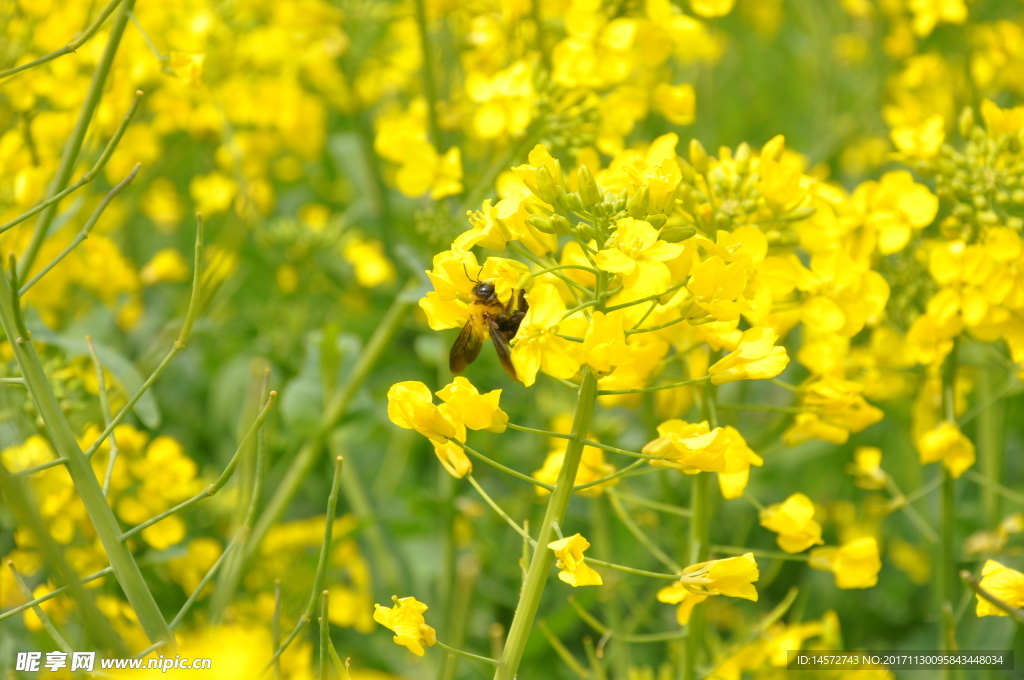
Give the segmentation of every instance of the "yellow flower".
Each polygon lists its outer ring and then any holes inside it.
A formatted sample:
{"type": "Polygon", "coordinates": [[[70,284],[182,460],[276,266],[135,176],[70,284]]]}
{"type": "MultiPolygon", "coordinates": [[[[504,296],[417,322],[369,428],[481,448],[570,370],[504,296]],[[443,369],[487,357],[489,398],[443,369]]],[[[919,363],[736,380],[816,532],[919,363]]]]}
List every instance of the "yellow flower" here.
{"type": "Polygon", "coordinates": [[[890,133],[893,141],[899,151],[909,157],[924,160],[936,156],[942,144],[945,140],[945,120],[940,114],[934,114],[918,125],[911,125],[894,128],[890,133]]]}
{"type": "Polygon", "coordinates": [[[754,327],[743,333],[735,350],[724,357],[708,369],[713,384],[718,385],[740,380],[772,378],[780,374],[789,362],[785,347],[773,346],[778,336],[773,329],[754,327]]]}
{"type": "Polygon", "coordinates": [[[139,276],[141,282],[146,285],[164,282],[179,282],[188,280],[190,273],[190,269],[185,259],[177,249],[171,248],[166,248],[157,252],[141,270],[139,276]]]}
{"type": "Polygon", "coordinates": [[[660,459],[650,459],[649,463],[654,466],[670,467],[688,474],[695,474],[701,471],[718,472],[726,469],[725,449],[712,446],[721,431],[721,427],[710,431],[707,420],[693,425],[677,419],[662,422],[657,429],[660,436],[644,446],[642,452],[646,454],[660,457],[660,459]]]}
{"type": "Polygon", "coordinates": [[[491,257],[486,260],[482,268],[478,265],[476,257],[470,252],[456,248],[436,254],[433,259],[433,269],[426,272],[435,289],[420,300],[419,305],[426,314],[429,326],[433,330],[463,327],[468,319],[470,297],[476,280],[493,282],[499,299],[506,302],[512,294],[514,287],[528,271],[526,265],[511,259],[491,257]]]}
{"type": "Polygon", "coordinates": [[[801,173],[795,169],[770,158],[762,158],[760,164],[760,171],[761,179],[757,186],[763,195],[780,206],[785,207],[801,199],[806,195],[806,191],[801,188],[801,173]]]}
{"type": "Polygon", "coordinates": [[[740,313],[748,311],[749,306],[742,300],[750,271],[749,263],[744,261],[726,262],[720,255],[716,254],[694,266],[687,288],[694,296],[698,306],[719,321],[731,321],[739,318],[740,313]]]}
{"type": "Polygon", "coordinates": [[[1024,127],[1024,107],[1020,106],[1003,109],[987,98],[980,107],[981,114],[990,132],[996,135],[1016,134],[1024,127]]]}
{"type": "Polygon", "coordinates": [[[509,416],[499,408],[498,403],[502,390],[498,389],[481,395],[466,377],[457,376],[452,383],[446,386],[436,393],[439,398],[448,405],[447,415],[465,424],[467,428],[474,430],[487,430],[498,433],[505,431],[509,416]]]}
{"type": "Polygon", "coordinates": [[[632,357],[632,349],[626,342],[624,327],[626,317],[625,310],[605,314],[599,311],[593,313],[582,347],[582,359],[598,373],[609,373],[613,367],[628,363],[632,357]]]}
{"type": "Polygon", "coordinates": [[[653,90],[652,96],[654,108],[670,122],[675,125],[688,125],[693,123],[695,119],[696,97],[693,86],[689,83],[673,86],[666,83],[659,83],[653,90]]]}
{"type": "MultiPolygon", "coordinates": [[[[982,578],[979,585],[982,589],[1011,607],[1018,609],[1024,608],[1024,573],[1007,567],[995,560],[988,559],[982,570],[982,578]]],[[[977,601],[976,610],[976,616],[1008,616],[1008,613],[976,594],[977,601]]]]}
{"type": "Polygon", "coordinates": [[[415,381],[398,382],[390,388],[388,394],[388,413],[390,421],[404,429],[413,429],[437,443],[444,444],[456,434],[456,428],[451,419],[444,414],[432,400],[432,395],[429,388],[421,382],[415,381]]]}
{"type": "Polygon", "coordinates": [[[47,440],[39,435],[31,435],[22,443],[9,446],[0,451],[0,460],[11,474],[51,461],[55,456],[47,440]]]}
{"type": "Polygon", "coordinates": [[[583,552],[590,547],[590,544],[581,534],[577,534],[549,543],[547,547],[555,552],[557,559],[556,566],[561,570],[558,575],[560,580],[573,586],[602,585],[603,581],[599,573],[585,563],[583,552]]]}
{"type": "Polygon", "coordinates": [[[794,423],[783,435],[784,442],[791,447],[815,437],[836,444],[845,444],[851,432],[859,432],[881,420],[884,414],[881,410],[867,403],[861,395],[864,386],[859,383],[832,377],[824,377],[806,388],[801,399],[802,405],[812,412],[799,414],[794,423]]]}
{"type": "Polygon", "coordinates": [[[881,565],[877,541],[872,537],[863,537],[849,542],[838,548],[834,547],[817,548],[811,551],[809,563],[812,568],[834,572],[836,586],[842,589],[855,589],[872,587],[876,584],[881,565]]]}
{"type": "MultiPolygon", "coordinates": [[[[574,486],[589,483],[608,476],[615,472],[615,466],[605,461],[604,450],[591,446],[585,446],[582,453],[582,458],[575,477],[574,486]]],[[[541,468],[532,473],[534,478],[554,486],[561,471],[568,440],[563,438],[551,438],[551,448],[541,468]]],[[[615,478],[607,482],[590,487],[575,493],[585,497],[599,497],[607,487],[617,485],[620,478],[615,478]]],[[[562,433],[569,432],[572,422],[572,415],[562,415],[553,419],[552,431],[562,433]]],[[[549,495],[549,491],[543,487],[535,486],[536,493],[541,496],[549,495]]],[[[595,434],[589,434],[587,438],[596,441],[595,434]]]]}
{"type": "Polygon", "coordinates": [[[374,604],[375,610],[373,616],[374,621],[390,629],[397,634],[392,638],[396,644],[404,646],[418,656],[424,656],[424,646],[432,646],[436,644],[436,632],[432,627],[426,624],[423,614],[429,607],[412,597],[400,598],[393,596],[394,607],[383,607],[379,604],[374,604]]]}
{"type": "Polygon", "coordinates": [[[941,461],[954,479],[960,477],[964,471],[971,467],[975,461],[975,446],[960,430],[956,424],[948,421],[943,421],[934,428],[922,434],[917,441],[917,445],[921,463],[924,464],[941,461]]]}
{"type": "Polygon", "coordinates": [[[763,459],[750,448],[738,430],[731,426],[721,428],[715,440],[709,448],[722,451],[725,459],[725,468],[718,472],[718,479],[721,492],[724,498],[732,499],[741,497],[747,484],[751,465],[759,466],[763,465],[763,459]]]}
{"type": "Polygon", "coordinates": [[[766,507],[760,513],[760,522],[762,526],[777,533],[777,543],[782,550],[791,554],[800,552],[816,544],[822,544],[821,533],[822,529],[819,523],[813,520],[814,506],[810,499],[801,492],[792,495],[782,503],[766,507]]]}
{"type": "Polygon", "coordinates": [[[931,34],[935,27],[939,23],[962,24],[967,20],[968,12],[963,0],[909,0],[909,8],[913,14],[912,27],[915,34],[919,37],[925,37],[931,34]]]}
{"type": "Polygon", "coordinates": [[[190,54],[172,51],[169,56],[169,65],[172,70],[181,80],[185,85],[198,85],[203,71],[204,54],[190,54]]]}
{"type": "Polygon", "coordinates": [[[197,210],[207,216],[227,210],[231,205],[238,192],[238,186],[236,182],[225,174],[216,171],[210,174],[194,176],[189,185],[190,194],[196,203],[197,210]]]}
{"type": "Polygon", "coordinates": [[[692,11],[697,15],[706,18],[715,18],[724,16],[730,13],[735,3],[735,0],[690,0],[692,11]]]}
{"type": "Polygon", "coordinates": [[[753,584],[759,577],[758,567],[752,553],[747,553],[741,556],[699,563],[685,568],[680,581],[662,589],[657,594],[658,601],[670,604],[678,604],[677,619],[680,625],[686,625],[689,620],[693,607],[710,596],[723,595],[757,601],[758,594],[753,584]]]}
{"type": "Polygon", "coordinates": [[[660,293],[668,288],[671,276],[666,261],[676,258],[683,252],[683,246],[659,240],[657,231],[647,222],[628,217],[618,220],[611,245],[595,254],[595,262],[601,270],[623,275],[623,285],[638,297],[660,293]]]}
{"type": "Polygon", "coordinates": [[[345,243],[342,249],[342,257],[353,266],[356,280],[359,285],[368,288],[372,288],[392,283],[397,278],[394,266],[385,254],[383,243],[375,239],[352,236],[345,243]]]}
{"type": "Polygon", "coordinates": [[[881,468],[882,452],[880,448],[869,446],[861,446],[854,450],[854,463],[847,465],[846,470],[849,474],[854,475],[856,485],[860,488],[870,490],[878,490],[885,487],[889,475],[881,468]]]}
{"type": "Polygon", "coordinates": [[[566,379],[574,376],[581,366],[580,344],[560,337],[556,333],[564,332],[570,335],[572,330],[582,331],[581,324],[586,322],[580,318],[562,319],[567,309],[557,289],[552,284],[538,283],[527,296],[529,309],[523,319],[513,344],[511,358],[519,378],[527,387],[534,383],[539,370],[558,378],[566,379]]]}

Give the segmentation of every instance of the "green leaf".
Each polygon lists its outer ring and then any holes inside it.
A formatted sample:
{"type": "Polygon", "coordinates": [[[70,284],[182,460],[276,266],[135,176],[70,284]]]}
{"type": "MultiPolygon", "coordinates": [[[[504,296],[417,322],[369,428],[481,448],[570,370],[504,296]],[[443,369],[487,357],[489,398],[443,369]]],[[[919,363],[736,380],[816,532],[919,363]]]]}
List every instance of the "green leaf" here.
{"type": "MultiPolygon", "coordinates": [[[[109,347],[94,342],[97,354],[103,366],[119,384],[129,398],[134,395],[146,380],[136,369],[131,361],[121,353],[109,347]]],[[[85,339],[74,338],[40,329],[32,329],[32,339],[62,349],[69,357],[90,356],[85,339]]],[[[133,409],[144,425],[151,429],[159,426],[162,419],[160,411],[152,392],[147,391],[136,403],[133,409]]]]}

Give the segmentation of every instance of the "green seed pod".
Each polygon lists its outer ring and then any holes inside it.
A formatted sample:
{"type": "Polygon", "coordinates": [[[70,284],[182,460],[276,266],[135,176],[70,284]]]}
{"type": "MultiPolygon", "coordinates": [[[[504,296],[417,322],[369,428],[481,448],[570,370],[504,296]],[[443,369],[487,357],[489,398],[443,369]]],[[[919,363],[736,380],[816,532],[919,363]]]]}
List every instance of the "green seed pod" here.
{"type": "Polygon", "coordinates": [[[696,229],[692,226],[674,226],[662,229],[659,233],[659,238],[664,241],[671,243],[677,243],[688,239],[692,237],[696,234],[696,229]]]}
{"type": "Polygon", "coordinates": [[[602,202],[602,193],[589,169],[585,166],[580,166],[577,175],[580,197],[584,206],[590,206],[602,202]]]}
{"type": "Polygon", "coordinates": [[[698,139],[692,138],[689,144],[689,158],[692,165],[697,173],[704,174],[707,172],[709,164],[708,154],[698,139]]]}
{"type": "Polygon", "coordinates": [[[626,210],[630,216],[636,219],[643,219],[647,214],[647,209],[649,197],[649,192],[648,188],[645,184],[629,198],[626,205],[626,210]]]}

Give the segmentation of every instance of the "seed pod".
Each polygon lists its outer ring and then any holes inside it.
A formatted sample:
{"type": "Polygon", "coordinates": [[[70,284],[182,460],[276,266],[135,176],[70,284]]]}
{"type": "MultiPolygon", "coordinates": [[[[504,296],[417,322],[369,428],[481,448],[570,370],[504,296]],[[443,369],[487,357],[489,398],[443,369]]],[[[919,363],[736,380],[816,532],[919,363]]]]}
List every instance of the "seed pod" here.
{"type": "Polygon", "coordinates": [[[585,242],[588,242],[594,239],[595,231],[591,225],[584,223],[579,223],[572,231],[573,234],[581,239],[585,242]]]}

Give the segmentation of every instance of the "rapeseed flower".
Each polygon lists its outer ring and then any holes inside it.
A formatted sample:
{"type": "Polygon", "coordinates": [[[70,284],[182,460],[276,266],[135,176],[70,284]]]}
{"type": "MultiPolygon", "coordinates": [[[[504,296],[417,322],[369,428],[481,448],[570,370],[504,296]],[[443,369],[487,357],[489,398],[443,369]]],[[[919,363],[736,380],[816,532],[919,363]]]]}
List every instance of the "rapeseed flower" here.
{"type": "Polygon", "coordinates": [[[583,552],[590,547],[590,543],[580,534],[579,533],[549,543],[547,547],[555,552],[557,559],[556,567],[560,570],[558,575],[560,580],[574,587],[593,585],[602,585],[603,581],[599,573],[585,563],[583,552]]]}
{"type": "Polygon", "coordinates": [[[399,598],[393,595],[394,607],[384,607],[379,604],[375,604],[373,618],[376,622],[390,629],[397,634],[392,639],[397,644],[405,647],[418,656],[424,656],[424,646],[432,646],[436,644],[436,632],[432,627],[426,624],[422,613],[429,608],[414,597],[399,598]]]}

